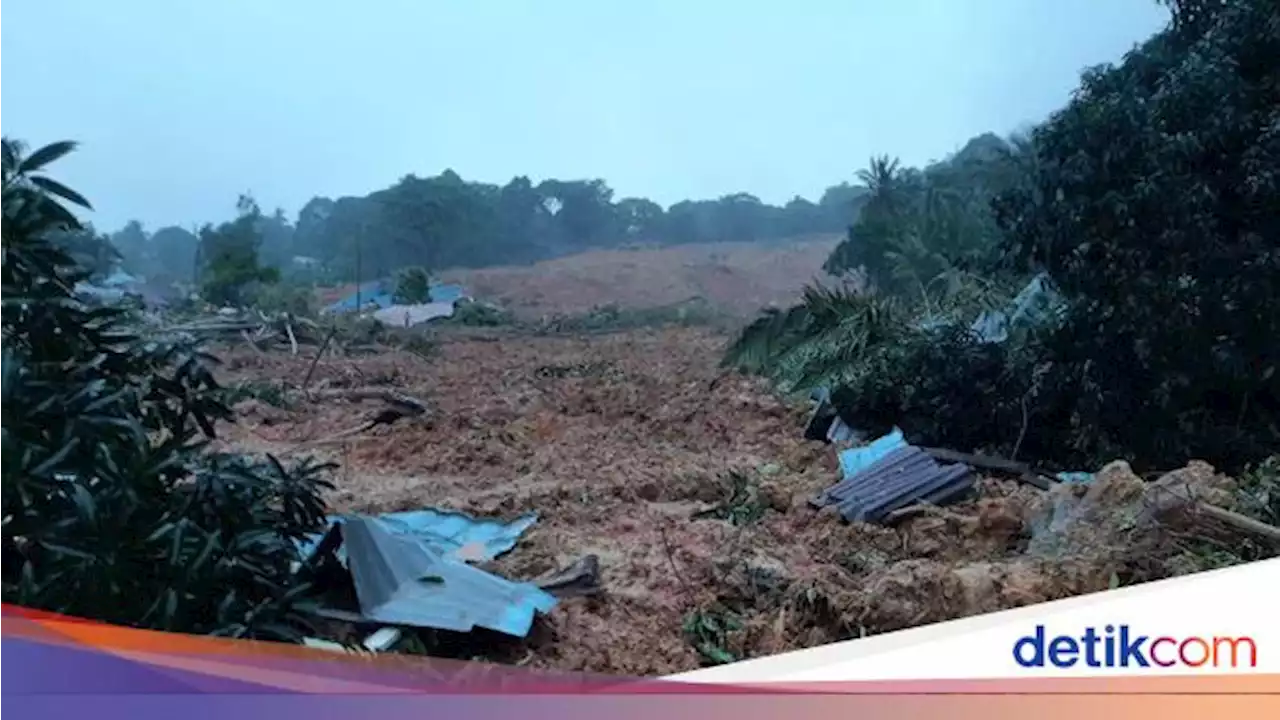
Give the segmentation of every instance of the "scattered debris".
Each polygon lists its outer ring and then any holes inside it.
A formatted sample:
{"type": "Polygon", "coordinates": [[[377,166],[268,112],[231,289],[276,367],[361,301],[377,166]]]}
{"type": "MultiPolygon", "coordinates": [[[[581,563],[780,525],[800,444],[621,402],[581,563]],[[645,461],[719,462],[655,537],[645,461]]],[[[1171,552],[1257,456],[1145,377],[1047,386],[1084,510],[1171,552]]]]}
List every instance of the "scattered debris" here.
{"type": "MultiPolygon", "coordinates": [[[[399,628],[387,627],[378,630],[366,637],[361,643],[361,648],[370,652],[384,652],[391,649],[401,638],[403,634],[399,628]]],[[[347,653],[359,651],[334,641],[308,637],[303,639],[303,645],[307,647],[347,653]]]]}
{"type": "Polygon", "coordinates": [[[684,634],[700,654],[704,665],[715,665],[731,663],[741,659],[740,655],[727,648],[729,635],[744,628],[741,619],[734,613],[722,609],[715,611],[699,611],[688,615],[682,628],[684,634]]]}
{"type": "Polygon", "coordinates": [[[529,634],[535,614],[549,612],[557,602],[555,597],[532,584],[512,582],[467,564],[469,560],[487,561],[512,548],[520,535],[537,520],[530,515],[509,523],[476,520],[464,514],[428,509],[375,517],[358,515],[334,519],[329,531],[302,549],[304,558],[313,561],[330,552],[350,572],[360,612],[327,607],[319,611],[322,616],[351,622],[441,629],[466,632],[481,626],[519,638],[529,634]]]}
{"type": "Polygon", "coordinates": [[[939,448],[926,448],[925,450],[932,458],[943,461],[963,463],[972,467],[1008,473],[1013,475],[1026,484],[1048,491],[1056,484],[1055,479],[1032,469],[1028,464],[993,456],[965,453],[939,448]]]}
{"type": "Polygon", "coordinates": [[[810,398],[815,404],[804,430],[805,439],[840,445],[862,441],[866,434],[851,427],[841,419],[831,401],[829,388],[819,387],[810,392],[810,398]]]}
{"type": "Polygon", "coordinates": [[[216,311],[215,316],[201,318],[163,328],[164,333],[187,335],[210,341],[230,341],[241,340],[258,352],[272,349],[276,345],[289,346],[291,354],[297,355],[300,344],[320,346],[326,334],[316,322],[287,313],[268,314],[260,311],[244,311],[234,308],[225,307],[216,311]]]}
{"type": "Polygon", "coordinates": [[[536,584],[542,589],[559,598],[593,595],[602,592],[598,555],[589,554],[567,567],[538,580],[536,584]]]}
{"type": "Polygon", "coordinates": [[[838,457],[843,480],[849,480],[859,473],[875,464],[895,450],[908,446],[901,431],[895,428],[892,432],[871,442],[866,446],[846,449],[839,453],[838,457]]]}
{"type": "Polygon", "coordinates": [[[940,504],[965,492],[974,484],[970,468],[961,464],[942,467],[925,451],[905,444],[900,433],[894,433],[864,447],[842,453],[841,462],[845,479],[822,493],[811,502],[817,507],[837,506],[842,517],[848,521],[882,522],[892,512],[917,502],[940,504]]]}
{"type": "Polygon", "coordinates": [[[767,499],[761,494],[759,480],[739,471],[730,471],[727,475],[727,485],[725,497],[721,502],[708,508],[699,510],[692,515],[693,519],[712,518],[724,520],[735,526],[742,526],[758,521],[769,506],[767,499]]]}
{"type": "Polygon", "coordinates": [[[331,389],[312,391],[311,396],[317,399],[329,400],[338,399],[355,401],[370,400],[380,400],[389,405],[399,408],[409,415],[420,415],[428,412],[428,406],[425,401],[406,394],[390,390],[378,388],[356,388],[352,389],[331,389]]]}
{"type": "Polygon", "coordinates": [[[982,341],[990,343],[1003,343],[1007,338],[1010,330],[1020,327],[1045,325],[1059,317],[1063,307],[1062,297],[1053,288],[1047,273],[1040,273],[1031,280],[1010,303],[1005,311],[988,311],[981,314],[971,325],[971,329],[982,341]]]}
{"type": "Polygon", "coordinates": [[[406,417],[418,417],[426,415],[429,411],[427,404],[421,400],[405,394],[384,389],[370,388],[319,390],[311,393],[312,398],[346,399],[355,401],[371,399],[383,400],[388,406],[359,425],[347,429],[320,439],[301,443],[298,448],[326,444],[346,439],[360,434],[380,425],[390,425],[406,417]]]}
{"type": "MultiPolygon", "coordinates": [[[[840,449],[798,437],[810,408],[790,407],[753,379],[722,373],[714,360],[724,338],[704,329],[686,328],[592,337],[535,337],[515,331],[496,344],[468,334],[447,337],[433,363],[409,362],[386,346],[340,363],[320,363],[308,388],[399,390],[431,401],[432,422],[406,420],[343,445],[342,460],[350,469],[333,496],[333,507],[361,514],[418,507],[424,499],[495,521],[486,540],[467,532],[435,545],[440,559],[498,576],[489,593],[525,582],[557,601],[546,617],[537,614],[537,641],[493,643],[488,631],[464,636],[406,628],[396,652],[427,651],[552,668],[630,675],[658,675],[689,670],[701,663],[765,655],[1202,570],[1218,551],[1230,563],[1256,547],[1261,558],[1271,536],[1237,529],[1197,503],[1242,512],[1234,483],[1196,465],[1152,483],[1106,471],[1074,484],[1029,462],[918,447],[940,466],[958,462],[973,469],[975,492],[939,507],[922,498],[873,522],[843,522],[839,513],[806,511],[811,498],[833,483],[840,449]],[[511,553],[492,543],[521,513],[536,509],[543,515],[511,553]],[[739,508],[745,523],[687,520],[716,503],[739,508]],[[547,382],[536,369],[607,367],[615,371],[547,382]],[[744,469],[748,480],[734,497],[727,468],[744,469]],[[1081,499],[1092,491],[1090,506],[1114,507],[1115,512],[1087,510],[1081,499]]],[[[291,410],[269,427],[242,424],[228,428],[229,441],[274,451],[355,423],[352,406],[316,392],[295,392],[291,410]]],[[[312,348],[291,357],[286,339],[261,358],[237,338],[222,369],[231,385],[247,377],[263,385],[298,384],[314,362],[312,348]]],[[[340,532],[326,568],[339,583],[323,600],[363,631],[385,625],[369,620],[338,555],[347,556],[340,532]]],[[[383,534],[415,538],[377,514],[383,534]]],[[[450,537],[445,520],[437,518],[422,528],[450,537]]],[[[359,632],[342,639],[358,649],[367,637],[359,632]]],[[[511,607],[530,598],[512,590],[511,607]]],[[[498,614],[492,606],[468,619],[498,614]]]]}

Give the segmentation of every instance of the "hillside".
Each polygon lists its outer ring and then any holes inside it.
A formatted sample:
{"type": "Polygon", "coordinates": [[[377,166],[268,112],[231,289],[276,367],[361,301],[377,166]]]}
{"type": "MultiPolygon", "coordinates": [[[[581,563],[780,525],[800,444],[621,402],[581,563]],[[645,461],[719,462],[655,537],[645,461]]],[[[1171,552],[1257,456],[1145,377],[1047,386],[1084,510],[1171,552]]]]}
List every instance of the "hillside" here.
{"type": "Polygon", "coordinates": [[[473,296],[501,303],[523,317],[582,312],[611,302],[625,308],[646,308],[673,304],[701,297],[719,312],[746,318],[768,304],[788,304],[796,299],[805,284],[825,275],[821,266],[840,239],[834,235],[792,242],[711,243],[649,249],[592,251],[520,267],[502,267],[444,272],[442,280],[463,284],[473,296]]]}

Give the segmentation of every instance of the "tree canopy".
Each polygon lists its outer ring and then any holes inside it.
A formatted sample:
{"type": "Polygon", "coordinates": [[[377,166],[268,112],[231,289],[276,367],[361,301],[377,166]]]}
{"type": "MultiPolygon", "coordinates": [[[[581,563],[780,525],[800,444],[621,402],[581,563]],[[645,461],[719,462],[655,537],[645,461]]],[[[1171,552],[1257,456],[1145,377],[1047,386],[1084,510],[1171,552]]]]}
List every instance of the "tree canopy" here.
{"type": "Polygon", "coordinates": [[[1090,430],[1076,441],[1094,452],[1125,450],[1148,458],[1169,459],[1194,453],[1225,463],[1280,448],[1280,162],[1280,8],[1271,0],[1176,0],[1170,27],[1131,52],[1120,65],[1087,70],[1072,102],[1036,130],[1037,166],[1032,183],[1005,194],[997,204],[1013,266],[1047,270],[1070,303],[1064,324],[1044,349],[1061,394],[1078,397],[1077,414],[1090,430]]]}
{"type": "Polygon", "coordinates": [[[5,602],[124,625],[183,632],[298,640],[312,630],[298,600],[309,587],[297,542],[325,525],[323,466],[306,461],[290,469],[274,459],[205,452],[217,421],[231,419],[224,392],[211,373],[212,358],[187,341],[139,332],[140,324],[127,308],[83,305],[71,290],[91,272],[51,239],[83,228],[64,202],[87,208],[85,199],[39,172],[75,145],[59,142],[26,155],[20,144],[5,140],[3,174],[3,421],[3,595],[5,602]]]}
{"type": "Polygon", "coordinates": [[[200,281],[202,295],[212,304],[241,305],[260,284],[276,282],[279,278],[278,269],[260,264],[259,252],[263,241],[263,217],[256,203],[249,196],[242,196],[237,204],[239,215],[235,220],[215,227],[207,226],[200,233],[199,255],[201,260],[200,281]]]}
{"type": "Polygon", "coordinates": [[[1072,100],[1024,139],[978,138],[954,158],[917,172],[880,157],[861,175],[871,194],[863,212],[827,265],[833,270],[862,269],[876,294],[811,290],[802,304],[786,312],[770,311],[742,334],[725,358],[728,364],[771,375],[796,387],[823,382],[833,386],[832,400],[849,422],[880,430],[898,424],[913,441],[964,449],[988,449],[1070,467],[1093,467],[1119,456],[1139,467],[1171,467],[1199,457],[1229,471],[1262,459],[1280,447],[1280,112],[1280,8],[1273,0],[1173,0],[1171,24],[1116,63],[1086,70],[1072,100]],[[1061,300],[1055,311],[999,340],[980,336],[973,319],[1016,280],[1023,283],[1038,273],[1061,300]]]}
{"type": "Polygon", "coordinates": [[[953,157],[920,170],[902,167],[897,160],[885,156],[873,158],[868,167],[857,174],[868,190],[868,199],[856,221],[849,228],[846,240],[837,247],[824,268],[834,275],[858,270],[867,284],[883,294],[919,294],[949,274],[991,264],[1001,237],[990,202],[1000,193],[1014,188],[1026,176],[1020,170],[1031,147],[1019,139],[1006,140],[990,133],[972,139],[953,157]]]}
{"type": "MultiPolygon", "coordinates": [[[[281,210],[256,215],[253,224],[260,237],[259,255],[262,266],[278,268],[283,276],[308,275],[300,270],[313,264],[322,270],[311,279],[343,283],[360,277],[385,277],[404,267],[448,268],[527,263],[596,248],[731,241],[775,240],[805,235],[840,233],[853,221],[866,194],[865,188],[845,183],[829,188],[817,203],[798,197],[779,208],[743,192],[712,200],[678,202],[668,209],[648,199],[635,197],[617,198],[605,180],[545,180],[536,184],[522,175],[501,186],[464,180],[451,169],[431,178],[407,175],[389,187],[362,196],[310,199],[292,222],[281,210]]],[[[191,281],[195,266],[196,238],[182,228],[165,228],[149,236],[140,222],[132,221],[110,237],[130,271],[143,275],[191,281]]]]}

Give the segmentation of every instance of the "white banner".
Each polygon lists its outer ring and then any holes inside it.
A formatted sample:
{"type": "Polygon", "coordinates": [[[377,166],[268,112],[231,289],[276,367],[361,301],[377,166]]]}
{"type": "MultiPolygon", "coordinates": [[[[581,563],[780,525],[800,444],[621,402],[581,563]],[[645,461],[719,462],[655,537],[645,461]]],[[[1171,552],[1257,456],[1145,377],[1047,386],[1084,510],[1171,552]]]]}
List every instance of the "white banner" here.
{"type": "Polygon", "coordinates": [[[1280,558],[1239,566],[850,641],[671,676],[672,680],[729,683],[934,679],[1009,679],[1027,677],[1103,677],[1157,675],[1221,675],[1280,672],[1280,558]]]}

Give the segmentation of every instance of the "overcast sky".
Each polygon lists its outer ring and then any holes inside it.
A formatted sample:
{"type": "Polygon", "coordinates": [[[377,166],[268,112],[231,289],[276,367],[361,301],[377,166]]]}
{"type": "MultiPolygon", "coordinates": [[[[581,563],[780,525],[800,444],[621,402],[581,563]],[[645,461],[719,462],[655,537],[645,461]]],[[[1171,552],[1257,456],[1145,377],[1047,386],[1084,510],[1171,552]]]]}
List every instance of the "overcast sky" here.
{"type": "Polygon", "coordinates": [[[232,214],[237,194],[251,190],[265,210],[281,206],[292,216],[310,197],[366,194],[411,173],[426,177],[450,167],[467,179],[504,183],[517,174],[565,179],[603,177],[619,196],[646,196],[663,204],[745,190],[776,203],[798,194],[815,199],[826,186],[851,178],[872,154],[889,153],[914,166],[943,156],[982,131],[1006,132],[1044,117],[1067,100],[1083,67],[1113,60],[1160,28],[1167,14],[1154,0],[655,0],[624,2],[613,0],[192,0],[11,0],[1,31],[3,133],[34,145],[58,139],[81,140],[82,149],[56,166],[55,176],[87,195],[98,210],[89,219],[105,230],[137,217],[150,228],[222,219],[232,214]]]}

